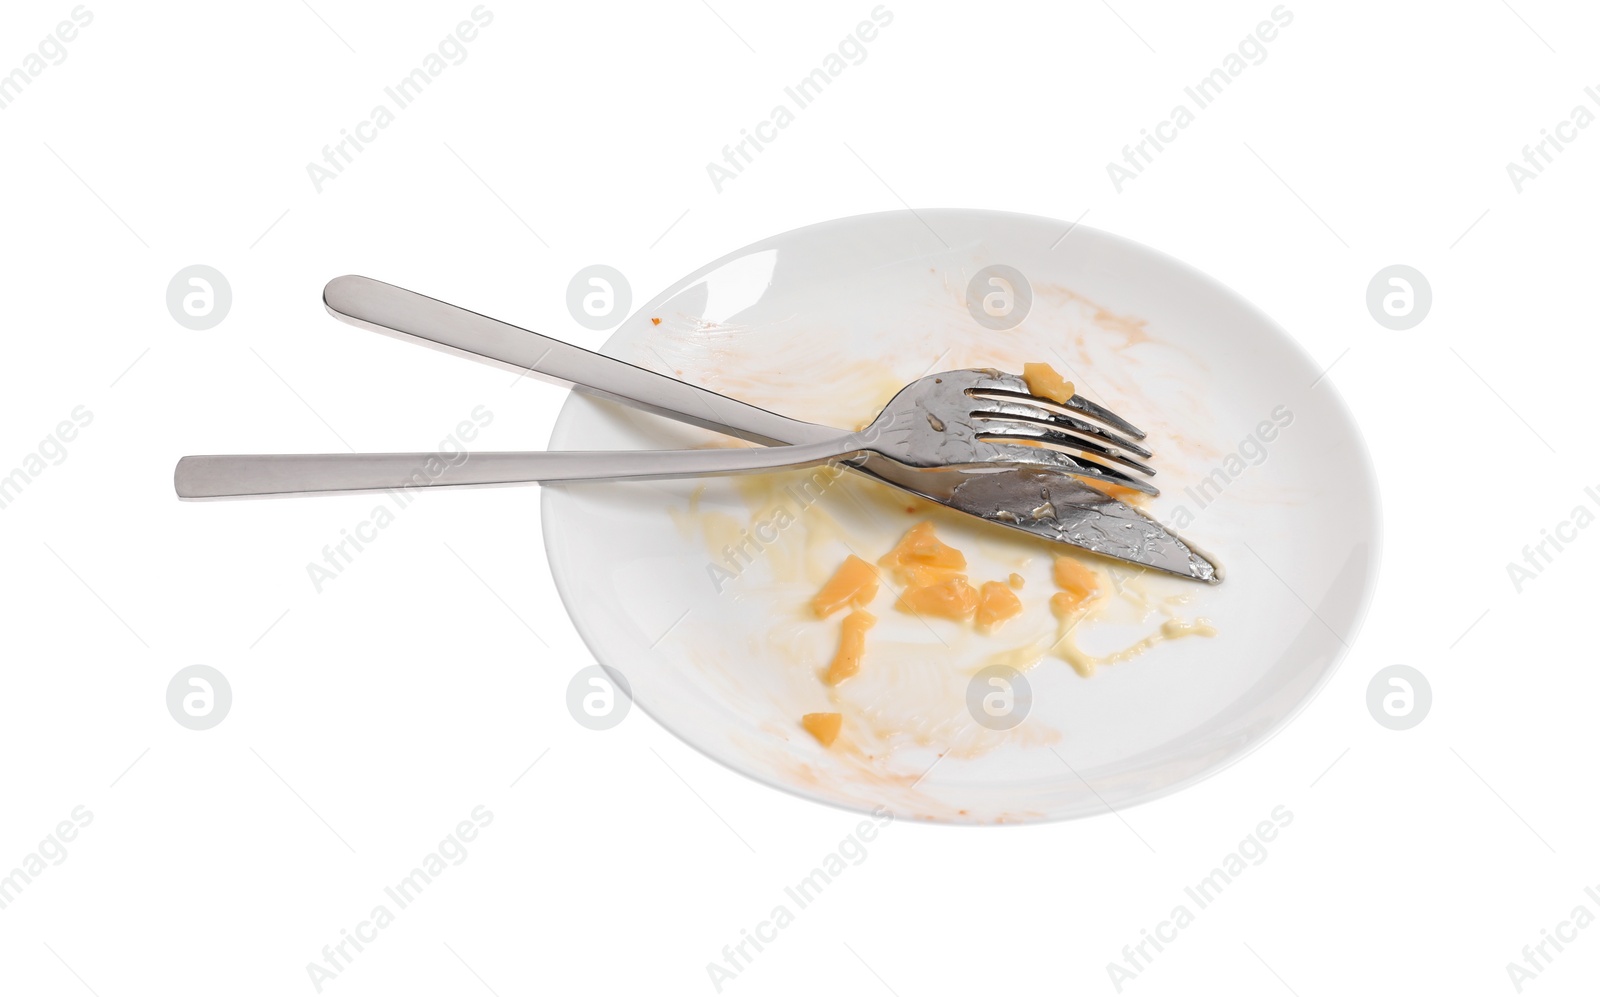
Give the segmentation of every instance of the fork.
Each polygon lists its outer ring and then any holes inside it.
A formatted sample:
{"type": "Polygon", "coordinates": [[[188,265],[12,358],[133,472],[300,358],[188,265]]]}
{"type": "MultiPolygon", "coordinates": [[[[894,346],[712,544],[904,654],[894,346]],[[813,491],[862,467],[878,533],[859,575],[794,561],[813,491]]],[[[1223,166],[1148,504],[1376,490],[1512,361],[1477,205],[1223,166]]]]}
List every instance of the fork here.
{"type": "MultiPolygon", "coordinates": [[[[1014,467],[1064,473],[1158,494],[1144,478],[1155,475],[1139,429],[1109,410],[1075,394],[1061,404],[1032,393],[1023,377],[991,369],[967,369],[927,375],[907,386],[863,429],[810,442],[745,449],[273,455],[207,455],[182,457],[175,470],[175,489],[181,498],[209,498],[435,486],[693,477],[809,466],[832,461],[859,463],[876,455],[924,471],[1014,467]]],[[[362,298],[355,310],[363,315],[406,306],[449,319],[516,334],[523,347],[544,349],[539,362],[559,350],[566,365],[589,362],[629,368],[625,375],[645,389],[670,378],[389,285],[357,276],[332,281],[325,293],[332,311],[336,300],[362,298]]],[[[435,345],[471,353],[432,324],[358,322],[363,325],[425,338],[435,345]]],[[[649,392],[616,399],[651,409],[649,392]]],[[[708,412],[717,414],[709,398],[744,406],[706,391],[708,412]]]]}

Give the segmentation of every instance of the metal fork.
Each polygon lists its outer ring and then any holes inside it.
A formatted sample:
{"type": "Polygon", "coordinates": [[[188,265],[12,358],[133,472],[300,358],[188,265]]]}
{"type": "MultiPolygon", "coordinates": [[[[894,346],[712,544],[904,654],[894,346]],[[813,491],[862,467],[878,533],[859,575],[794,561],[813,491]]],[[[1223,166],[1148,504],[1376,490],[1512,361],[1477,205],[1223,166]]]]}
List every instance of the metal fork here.
{"type": "MultiPolygon", "coordinates": [[[[833,461],[861,462],[875,455],[921,470],[966,470],[984,467],[1026,468],[1070,474],[1157,494],[1155,487],[1121,468],[1149,477],[1156,472],[1142,460],[1152,454],[1135,440],[1145,435],[1121,417],[1077,395],[1060,404],[1033,394],[1022,377],[990,369],[968,369],[928,375],[903,388],[865,429],[814,442],[756,448],[649,451],[586,451],[186,456],[176,465],[175,486],[180,498],[207,498],[456,485],[678,478],[802,467],[833,461]]],[[[559,344],[565,352],[588,353],[568,344],[559,344]]],[[[610,366],[619,362],[589,353],[610,366]]]]}

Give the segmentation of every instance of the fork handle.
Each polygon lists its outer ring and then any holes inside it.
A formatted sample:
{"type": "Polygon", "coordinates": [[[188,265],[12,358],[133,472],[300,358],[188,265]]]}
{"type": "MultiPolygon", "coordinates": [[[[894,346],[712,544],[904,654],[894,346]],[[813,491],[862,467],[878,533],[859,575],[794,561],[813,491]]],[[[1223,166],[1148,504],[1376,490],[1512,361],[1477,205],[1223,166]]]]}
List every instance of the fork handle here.
{"type": "Polygon", "coordinates": [[[269,455],[207,455],[182,457],[175,470],[175,488],[180,498],[211,498],[323,492],[375,490],[435,486],[661,479],[704,476],[808,466],[859,454],[868,442],[863,434],[848,434],[818,443],[793,446],[750,448],[652,451],[589,451],[269,455]]]}
{"type": "Polygon", "coordinates": [[[533,332],[406,289],[359,275],[335,277],[324,289],[324,303],[331,314],[352,324],[421,341],[447,350],[564,382],[572,388],[684,422],[765,445],[821,442],[837,438],[841,431],[795,420],[649,370],[533,332]]]}

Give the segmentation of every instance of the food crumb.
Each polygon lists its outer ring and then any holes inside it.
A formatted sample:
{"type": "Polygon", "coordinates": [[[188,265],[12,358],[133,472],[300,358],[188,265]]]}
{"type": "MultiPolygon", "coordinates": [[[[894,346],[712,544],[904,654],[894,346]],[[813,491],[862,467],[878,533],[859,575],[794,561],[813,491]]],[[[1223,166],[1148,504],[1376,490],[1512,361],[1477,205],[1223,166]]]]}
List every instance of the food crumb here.
{"type": "Polygon", "coordinates": [[[834,574],[812,600],[811,607],[817,618],[825,618],[847,605],[861,607],[871,602],[878,590],[878,574],[871,565],[852,554],[847,557],[834,574]]]}
{"type": "Polygon", "coordinates": [[[1071,616],[1082,604],[1083,598],[1075,593],[1068,591],[1060,591],[1053,594],[1050,599],[1049,604],[1052,613],[1059,619],[1064,620],[1071,616]]]}
{"type": "Polygon", "coordinates": [[[810,733],[825,747],[831,747],[837,738],[842,725],[842,717],[841,713],[828,712],[806,714],[801,719],[801,726],[810,733]]]}
{"type": "Polygon", "coordinates": [[[924,521],[909,529],[894,548],[881,558],[878,563],[889,571],[896,580],[906,586],[924,586],[964,573],[967,561],[961,552],[944,544],[935,535],[932,521],[924,521]]]}
{"type": "Polygon", "coordinates": [[[661,324],[662,319],[658,317],[652,317],[651,320],[652,324],[658,326],[661,324]]]}
{"type": "Polygon", "coordinates": [[[1070,593],[1079,601],[1086,600],[1100,591],[1100,579],[1098,573],[1071,556],[1059,556],[1054,560],[1053,577],[1058,587],[1064,591],[1070,593]]]}
{"type": "Polygon", "coordinates": [[[1075,385],[1067,380],[1048,363],[1025,363],[1023,377],[1030,392],[1038,396],[1063,405],[1075,394],[1075,385]]]}
{"type": "Polygon", "coordinates": [[[828,686],[834,686],[859,672],[864,651],[866,633],[877,621],[875,616],[862,610],[857,610],[850,613],[842,622],[839,647],[823,679],[828,686]]]}
{"type": "Polygon", "coordinates": [[[919,616],[932,616],[957,621],[971,619],[979,604],[979,593],[963,576],[957,575],[929,584],[908,586],[901,594],[896,604],[897,608],[919,616]]]}
{"type": "Polygon", "coordinates": [[[1020,615],[1023,609],[1021,601],[1006,584],[996,581],[987,581],[981,586],[979,601],[976,608],[975,621],[980,631],[988,632],[1014,617],[1020,615]]]}

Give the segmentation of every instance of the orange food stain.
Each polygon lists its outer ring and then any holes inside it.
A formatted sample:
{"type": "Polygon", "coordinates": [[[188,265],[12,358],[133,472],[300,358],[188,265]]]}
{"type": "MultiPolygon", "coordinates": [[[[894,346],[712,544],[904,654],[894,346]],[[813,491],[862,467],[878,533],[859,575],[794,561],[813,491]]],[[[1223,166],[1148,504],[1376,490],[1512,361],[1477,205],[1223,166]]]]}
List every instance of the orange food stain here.
{"type": "Polygon", "coordinates": [[[1077,480],[1109,496],[1121,500],[1146,498],[1146,493],[1141,492],[1136,489],[1111,482],[1084,477],[1075,476],[1077,480]]]}

